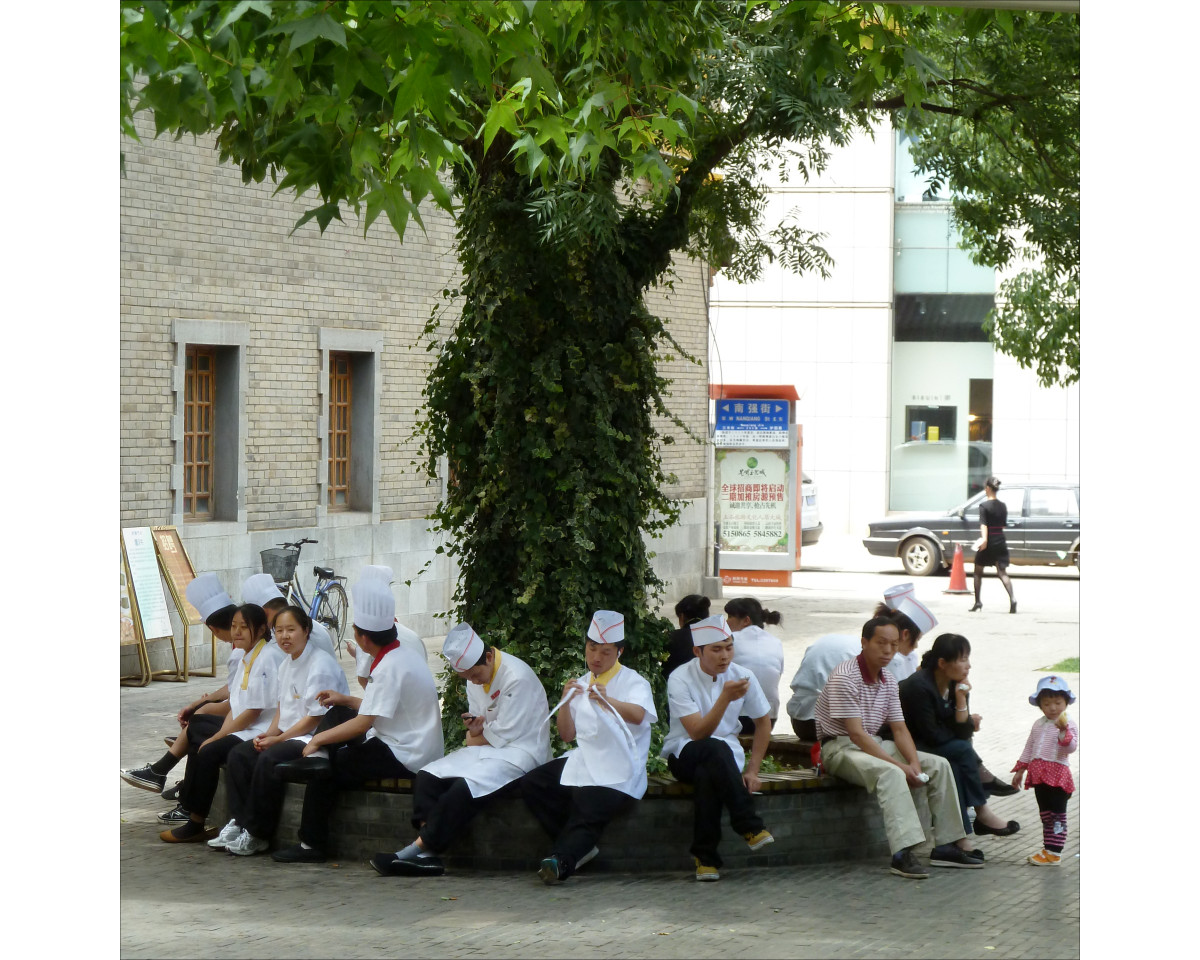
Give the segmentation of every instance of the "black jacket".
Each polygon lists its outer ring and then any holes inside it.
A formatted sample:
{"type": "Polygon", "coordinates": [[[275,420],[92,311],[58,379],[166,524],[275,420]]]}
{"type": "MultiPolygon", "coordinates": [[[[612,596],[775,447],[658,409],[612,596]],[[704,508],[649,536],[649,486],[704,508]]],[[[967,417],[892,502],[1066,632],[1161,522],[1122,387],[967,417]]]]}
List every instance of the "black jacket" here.
{"type": "Polygon", "coordinates": [[[955,722],[955,698],[952,694],[948,701],[943,699],[938,691],[933,669],[920,669],[899,684],[899,695],[906,725],[918,750],[939,746],[955,739],[972,739],[974,728],[969,718],[964,722],[955,722]]]}

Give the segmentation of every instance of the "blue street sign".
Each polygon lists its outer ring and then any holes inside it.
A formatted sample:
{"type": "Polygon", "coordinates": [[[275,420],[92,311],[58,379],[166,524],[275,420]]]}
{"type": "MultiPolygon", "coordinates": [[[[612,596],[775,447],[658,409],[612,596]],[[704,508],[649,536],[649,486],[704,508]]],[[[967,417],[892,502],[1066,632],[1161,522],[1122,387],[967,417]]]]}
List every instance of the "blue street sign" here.
{"type": "Polygon", "coordinates": [[[780,400],[754,399],[723,399],[715,402],[716,416],[714,441],[717,446],[737,446],[786,447],[788,443],[788,402],[780,400]]]}

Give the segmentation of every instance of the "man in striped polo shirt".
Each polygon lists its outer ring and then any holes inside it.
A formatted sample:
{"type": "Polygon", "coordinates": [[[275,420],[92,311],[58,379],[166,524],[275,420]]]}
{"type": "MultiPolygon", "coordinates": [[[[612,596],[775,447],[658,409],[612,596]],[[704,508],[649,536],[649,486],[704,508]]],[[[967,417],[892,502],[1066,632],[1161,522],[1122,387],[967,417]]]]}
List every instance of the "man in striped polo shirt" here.
{"type": "Polygon", "coordinates": [[[947,761],[939,756],[918,752],[904,722],[895,678],[883,668],[892,660],[899,642],[899,630],[888,617],[875,617],[865,623],[862,630],[862,653],[835,666],[817,701],[815,716],[823,766],[829,773],[861,786],[877,797],[882,809],[885,828],[892,856],[891,872],[906,878],[923,879],[929,875],[912,851],[926,839],[910,791],[918,788],[926,790],[936,845],[930,856],[931,866],[981,868],[984,860],[977,851],[968,852],[953,774],[947,761]],[[890,724],[893,741],[883,741],[877,734],[884,723],[890,724]]]}

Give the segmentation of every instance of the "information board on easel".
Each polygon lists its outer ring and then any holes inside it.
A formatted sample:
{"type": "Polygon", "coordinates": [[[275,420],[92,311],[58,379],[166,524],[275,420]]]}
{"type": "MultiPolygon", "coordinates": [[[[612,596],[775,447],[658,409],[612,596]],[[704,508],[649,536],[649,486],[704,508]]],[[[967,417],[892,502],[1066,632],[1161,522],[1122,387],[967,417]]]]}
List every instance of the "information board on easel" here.
{"type": "Polygon", "coordinates": [[[136,527],[122,529],[122,557],[126,596],[129,602],[129,617],[132,621],[135,641],[139,646],[139,657],[145,680],[163,678],[177,681],[187,679],[180,666],[165,593],[159,571],[158,554],[150,527],[136,527]],[[163,639],[170,643],[174,667],[155,671],[150,668],[147,643],[163,639]]]}
{"type": "Polygon", "coordinates": [[[139,628],[135,625],[130,588],[130,577],[123,544],[122,545],[120,563],[121,567],[120,584],[120,646],[136,645],[137,649],[138,674],[124,675],[119,679],[123,685],[146,686],[150,681],[150,666],[139,628]]]}
{"type": "Polygon", "coordinates": [[[184,636],[183,641],[184,651],[183,672],[184,676],[216,677],[216,638],[209,632],[211,664],[208,671],[192,670],[189,666],[190,628],[203,622],[197,609],[187,600],[186,591],[187,585],[196,577],[196,573],[178,532],[174,526],[153,526],[151,530],[160,566],[183,625],[184,636]]]}

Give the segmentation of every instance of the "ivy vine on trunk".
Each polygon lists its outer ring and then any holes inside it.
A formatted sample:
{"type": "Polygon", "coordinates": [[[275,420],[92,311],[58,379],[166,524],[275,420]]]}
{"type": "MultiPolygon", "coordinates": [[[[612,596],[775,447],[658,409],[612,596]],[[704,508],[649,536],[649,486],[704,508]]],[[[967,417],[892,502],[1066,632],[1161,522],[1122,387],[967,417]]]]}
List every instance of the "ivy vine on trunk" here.
{"type": "MultiPolygon", "coordinates": [[[[666,493],[674,478],[664,474],[659,448],[673,440],[655,428],[655,415],[673,419],[666,405],[669,382],[659,372],[660,346],[679,350],[662,321],[645,308],[646,260],[641,257],[633,267],[617,252],[581,241],[547,246],[527,224],[534,185],[508,164],[490,164],[486,172],[456,184],[465,201],[458,226],[457,249],[462,269],[461,311],[443,342],[435,319],[425,330],[438,354],[424,391],[428,412],[422,425],[431,476],[443,454],[451,467],[448,493],[433,517],[461,571],[454,614],[470,623],[485,641],[526,660],[552,693],[583,671],[582,648],[592,612],[613,609],[626,616],[626,663],[648,679],[662,697],[661,662],[671,624],[651,612],[662,586],[641,532],[658,533],[678,520],[679,502],[666,493]]],[[[445,710],[448,744],[463,738],[455,709],[445,710]]],[[[465,707],[461,682],[450,686],[465,707]]],[[[670,250],[656,262],[666,270],[670,250]]]]}

